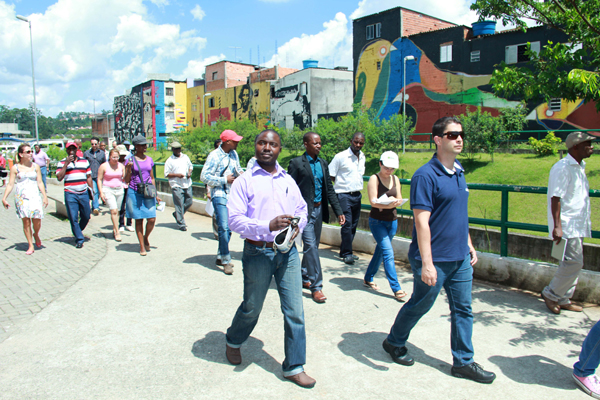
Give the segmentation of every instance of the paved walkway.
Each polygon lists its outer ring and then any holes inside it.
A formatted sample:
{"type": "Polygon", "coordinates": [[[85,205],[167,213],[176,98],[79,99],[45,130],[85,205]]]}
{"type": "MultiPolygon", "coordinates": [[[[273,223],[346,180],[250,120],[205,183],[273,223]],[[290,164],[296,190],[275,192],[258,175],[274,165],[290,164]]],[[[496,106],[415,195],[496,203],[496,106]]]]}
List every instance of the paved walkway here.
{"type": "MultiPolygon", "coordinates": [[[[85,233],[91,237],[82,250],[74,249],[68,223],[50,215],[43,220],[42,240],[48,247],[26,257],[21,224],[12,210],[0,212],[0,278],[0,303],[3,331],[0,346],[0,399],[180,399],[203,398],[407,398],[491,399],[502,398],[589,399],[573,384],[570,371],[586,333],[600,317],[598,307],[587,307],[584,313],[549,314],[538,295],[477,282],[473,291],[475,359],[499,376],[491,386],[453,378],[450,374],[449,313],[446,299],[442,297],[416,327],[410,339],[409,349],[417,361],[411,368],[394,364],[380,346],[401,305],[393,299],[382,270],[375,280],[382,289],[378,294],[364,289],[361,280],[370,257],[363,254],[355,266],[347,266],[335,258],[336,249],[321,248],[327,304],[315,304],[305,290],[305,315],[307,327],[307,372],[318,380],[316,387],[308,392],[282,379],[283,325],[275,287],[270,290],[258,326],[242,349],[243,363],[239,366],[229,366],[224,354],[224,334],[242,297],[241,240],[235,235],[231,247],[236,266],[233,276],[226,276],[214,263],[215,244],[209,218],[187,214],[188,232],[177,231],[170,209],[158,214],[157,226],[151,237],[152,252],[140,258],[135,234],[126,231],[120,244],[111,239],[108,213],[93,218],[85,233]]],[[[404,290],[412,291],[411,275],[405,266],[398,264],[399,278],[404,290]]],[[[49,188],[54,193],[60,193],[60,187],[49,188]]]]}

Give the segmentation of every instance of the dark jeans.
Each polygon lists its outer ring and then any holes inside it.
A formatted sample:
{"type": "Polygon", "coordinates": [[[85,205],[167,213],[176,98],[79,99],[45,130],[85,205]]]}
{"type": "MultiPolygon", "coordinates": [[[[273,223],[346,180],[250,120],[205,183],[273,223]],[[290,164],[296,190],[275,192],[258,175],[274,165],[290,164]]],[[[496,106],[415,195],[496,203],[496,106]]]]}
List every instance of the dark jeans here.
{"type": "Polygon", "coordinates": [[[70,222],[72,232],[76,239],[76,243],[83,243],[85,239],[82,232],[88,224],[90,217],[90,206],[88,192],[86,191],[83,193],[79,194],[67,192],[64,195],[68,218],[70,222]]]}
{"type": "Polygon", "coordinates": [[[459,367],[473,363],[474,352],[472,342],[473,315],[471,305],[471,297],[473,274],[473,269],[470,263],[470,256],[463,260],[454,262],[433,262],[437,272],[437,280],[435,286],[429,286],[422,281],[422,261],[411,258],[409,259],[413,273],[413,293],[410,299],[400,310],[387,338],[388,342],[394,346],[401,347],[405,346],[412,328],[416,325],[420,318],[426,314],[432,307],[443,286],[445,290],[450,308],[451,330],[451,350],[453,358],[453,366],[459,367]]]}
{"type": "Polygon", "coordinates": [[[173,187],[172,189],[171,187],[173,200],[175,211],[175,216],[177,224],[179,228],[185,227],[186,225],[184,218],[184,214],[191,206],[193,202],[192,188],[191,186],[187,188],[173,187]]]}
{"type": "MultiPolygon", "coordinates": [[[[125,225],[126,205],[126,203],[128,188],[124,188],[124,194],[122,203],[120,208],[119,215],[119,227],[124,227],[125,225]]],[[[131,218],[127,218],[127,226],[132,226],[132,220],[131,218]]]]}
{"type": "Polygon", "coordinates": [[[285,358],[282,364],[283,376],[291,376],[302,372],[306,359],[306,339],[301,280],[300,261],[297,249],[294,245],[288,253],[281,253],[269,248],[255,246],[245,241],[242,260],[244,279],[244,286],[243,301],[239,307],[227,332],[226,337],[227,344],[231,347],[238,348],[244,343],[252,332],[258,321],[272,278],[274,277],[279,295],[282,312],[284,316],[284,346],[285,358]]]}
{"type": "Polygon", "coordinates": [[[42,166],[44,167],[40,167],[40,171],[42,176],[42,179],[45,189],[47,189],[47,183],[46,183],[48,171],[46,166],[42,166]]]}
{"type": "Polygon", "coordinates": [[[323,275],[318,250],[322,228],[322,206],[314,208],[302,233],[302,238],[304,246],[303,251],[302,268],[302,276],[303,282],[311,282],[310,290],[313,292],[322,290],[323,282],[323,275]]]}
{"type": "Polygon", "coordinates": [[[360,215],[362,194],[359,192],[353,192],[351,193],[339,193],[338,196],[339,202],[345,216],[346,222],[341,228],[341,242],[339,255],[343,258],[348,255],[352,255],[352,244],[356,231],[360,215]]]}

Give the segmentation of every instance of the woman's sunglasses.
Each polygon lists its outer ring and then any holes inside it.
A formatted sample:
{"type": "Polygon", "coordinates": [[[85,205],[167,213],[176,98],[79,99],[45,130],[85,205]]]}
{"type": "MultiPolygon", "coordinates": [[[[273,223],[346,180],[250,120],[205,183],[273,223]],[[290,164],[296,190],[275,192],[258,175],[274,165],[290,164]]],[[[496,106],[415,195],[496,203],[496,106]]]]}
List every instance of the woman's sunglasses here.
{"type": "Polygon", "coordinates": [[[26,154],[30,154],[34,152],[31,150],[27,150],[29,151],[24,151],[21,153],[26,154]]]}
{"type": "Polygon", "coordinates": [[[443,132],[442,137],[446,135],[449,140],[455,140],[460,136],[463,140],[465,136],[464,131],[451,131],[447,132],[443,132]]]}

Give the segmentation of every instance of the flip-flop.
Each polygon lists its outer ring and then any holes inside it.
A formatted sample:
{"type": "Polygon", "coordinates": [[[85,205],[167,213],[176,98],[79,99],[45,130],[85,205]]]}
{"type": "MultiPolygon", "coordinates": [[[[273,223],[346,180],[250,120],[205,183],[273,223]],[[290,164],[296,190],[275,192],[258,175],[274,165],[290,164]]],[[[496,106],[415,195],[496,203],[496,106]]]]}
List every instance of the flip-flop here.
{"type": "Polygon", "coordinates": [[[26,255],[32,255],[34,252],[34,250],[28,250],[27,252],[26,250],[26,255]]]}

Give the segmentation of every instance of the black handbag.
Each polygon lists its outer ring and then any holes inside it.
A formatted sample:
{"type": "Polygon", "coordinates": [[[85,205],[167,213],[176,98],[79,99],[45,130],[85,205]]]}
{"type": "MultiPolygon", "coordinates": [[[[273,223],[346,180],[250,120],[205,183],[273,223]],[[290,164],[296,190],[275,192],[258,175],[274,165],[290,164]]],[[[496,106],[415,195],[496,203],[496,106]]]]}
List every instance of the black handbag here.
{"type": "Polygon", "coordinates": [[[150,182],[144,182],[141,170],[135,156],[132,156],[137,168],[140,180],[140,183],[137,184],[137,192],[146,198],[156,198],[157,194],[155,185],[150,182]]]}

